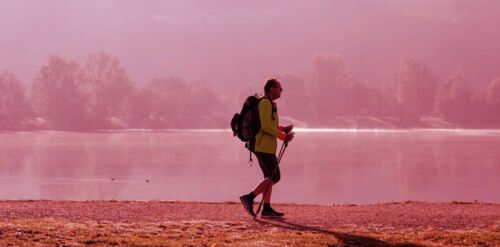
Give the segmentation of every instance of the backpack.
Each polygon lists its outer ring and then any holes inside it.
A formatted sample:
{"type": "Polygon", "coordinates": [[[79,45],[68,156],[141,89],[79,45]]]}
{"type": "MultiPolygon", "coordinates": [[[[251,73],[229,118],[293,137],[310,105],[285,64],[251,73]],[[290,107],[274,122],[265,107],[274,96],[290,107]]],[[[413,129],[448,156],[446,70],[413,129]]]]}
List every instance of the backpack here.
{"type": "Polygon", "coordinates": [[[255,137],[261,128],[258,107],[261,98],[259,98],[257,94],[250,96],[246,99],[240,112],[241,113],[235,113],[231,121],[231,128],[233,132],[233,136],[237,136],[241,141],[245,142],[245,147],[252,152],[254,151],[255,143],[255,137]]]}

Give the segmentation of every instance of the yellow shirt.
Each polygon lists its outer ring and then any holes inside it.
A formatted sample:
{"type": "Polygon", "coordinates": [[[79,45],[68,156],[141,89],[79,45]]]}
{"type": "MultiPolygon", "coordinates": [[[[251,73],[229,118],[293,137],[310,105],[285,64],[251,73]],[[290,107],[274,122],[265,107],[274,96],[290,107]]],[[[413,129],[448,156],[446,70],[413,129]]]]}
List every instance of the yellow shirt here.
{"type": "Polygon", "coordinates": [[[261,129],[257,134],[255,140],[255,152],[260,152],[264,153],[275,154],[277,149],[277,138],[283,133],[278,129],[279,123],[278,116],[277,112],[273,112],[272,109],[273,108],[272,103],[268,98],[264,98],[260,100],[258,107],[261,127],[261,129]]]}

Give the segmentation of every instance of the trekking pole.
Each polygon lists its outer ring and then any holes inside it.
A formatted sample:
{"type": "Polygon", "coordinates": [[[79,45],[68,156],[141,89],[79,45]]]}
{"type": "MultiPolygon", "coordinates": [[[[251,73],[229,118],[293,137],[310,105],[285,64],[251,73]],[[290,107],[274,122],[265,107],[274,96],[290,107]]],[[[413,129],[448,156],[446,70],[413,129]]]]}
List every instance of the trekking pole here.
{"type": "Polygon", "coordinates": [[[255,220],[258,214],[259,213],[265,197],[272,182],[272,178],[278,169],[279,165],[280,162],[286,148],[287,148],[288,144],[288,142],[284,142],[282,145],[282,146],[278,155],[278,158],[276,166],[274,170],[269,179],[269,183],[267,185],[265,190],[264,191],[261,201],[255,214],[254,215],[253,219],[255,220]]]}

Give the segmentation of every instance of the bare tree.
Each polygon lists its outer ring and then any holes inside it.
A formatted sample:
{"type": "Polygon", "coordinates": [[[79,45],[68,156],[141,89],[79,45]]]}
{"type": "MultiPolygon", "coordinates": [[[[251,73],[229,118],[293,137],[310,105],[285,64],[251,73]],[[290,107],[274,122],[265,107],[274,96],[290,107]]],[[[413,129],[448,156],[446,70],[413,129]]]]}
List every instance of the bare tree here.
{"type": "Polygon", "coordinates": [[[204,82],[196,85],[192,85],[191,89],[192,87],[190,98],[188,102],[189,106],[189,110],[187,113],[186,123],[189,123],[191,127],[199,127],[203,128],[212,127],[219,127],[226,126],[227,122],[227,117],[226,112],[222,101],[219,96],[215,93],[207,82],[204,82]]]}
{"type": "Polygon", "coordinates": [[[89,90],[88,94],[89,96],[87,108],[88,113],[93,125],[97,127],[112,127],[112,118],[116,119],[122,117],[125,113],[125,108],[126,102],[132,95],[133,87],[125,70],[120,64],[119,60],[116,58],[101,52],[102,53],[91,54],[88,58],[85,64],[85,75],[88,82],[89,90]]]}
{"type": "Polygon", "coordinates": [[[400,66],[396,79],[396,89],[397,87],[396,97],[400,105],[400,119],[404,122],[414,123],[420,121],[420,117],[432,113],[434,106],[435,95],[438,87],[438,82],[436,74],[425,65],[413,59],[406,59],[400,66]]]}
{"type": "Polygon", "coordinates": [[[25,93],[25,89],[20,82],[12,72],[7,71],[3,71],[0,75],[0,129],[18,129],[22,128],[25,123],[32,114],[32,110],[27,101],[25,93]]]}
{"type": "Polygon", "coordinates": [[[386,93],[379,89],[370,87],[365,85],[361,83],[354,83],[351,95],[352,100],[350,104],[351,104],[351,112],[357,116],[385,117],[392,116],[395,114],[396,108],[396,100],[393,96],[386,93]]]}
{"type": "Polygon", "coordinates": [[[127,122],[129,123],[131,127],[138,128],[152,128],[151,122],[152,114],[152,108],[154,99],[153,98],[154,94],[151,90],[141,89],[134,89],[126,105],[128,118],[127,122]]]}
{"type": "Polygon", "coordinates": [[[50,56],[47,63],[41,67],[33,83],[31,93],[31,101],[37,114],[46,120],[50,128],[61,129],[80,130],[89,128],[86,117],[85,110],[88,95],[87,94],[88,85],[86,85],[84,74],[77,63],[55,56],[50,56]]]}
{"type": "Polygon", "coordinates": [[[167,78],[165,79],[154,79],[145,87],[145,93],[150,96],[151,108],[151,118],[154,122],[154,127],[176,127],[183,126],[183,122],[186,117],[188,110],[191,88],[189,84],[178,78],[167,78]]]}
{"type": "Polygon", "coordinates": [[[312,88],[313,106],[323,119],[329,119],[335,116],[349,114],[351,95],[350,94],[353,85],[352,80],[348,74],[343,59],[338,55],[326,52],[315,55],[313,62],[312,88]]]}
{"type": "Polygon", "coordinates": [[[449,80],[441,86],[436,97],[436,111],[442,115],[445,120],[455,123],[464,124],[469,124],[474,121],[471,118],[473,114],[472,109],[472,101],[471,103],[472,92],[468,84],[462,77],[458,76],[454,76],[449,80]]]}
{"type": "Polygon", "coordinates": [[[488,122],[487,125],[490,126],[497,126],[497,128],[500,124],[500,78],[497,78],[491,82],[487,89],[485,97],[486,109],[486,114],[487,114],[486,118],[488,122]]]}
{"type": "Polygon", "coordinates": [[[312,100],[310,94],[311,89],[310,84],[306,84],[305,80],[298,76],[290,73],[286,73],[279,77],[286,96],[281,99],[280,107],[282,110],[284,116],[288,116],[298,120],[299,121],[306,121],[304,120],[309,119],[313,116],[312,105],[312,100]]]}

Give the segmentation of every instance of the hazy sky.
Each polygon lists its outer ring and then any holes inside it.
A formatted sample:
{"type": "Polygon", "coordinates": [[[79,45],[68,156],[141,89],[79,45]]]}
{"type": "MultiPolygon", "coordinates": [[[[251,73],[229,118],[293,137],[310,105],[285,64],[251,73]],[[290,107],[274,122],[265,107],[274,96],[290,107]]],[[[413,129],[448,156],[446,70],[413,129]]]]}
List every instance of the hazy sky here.
{"type": "Polygon", "coordinates": [[[435,69],[444,80],[452,73],[461,73],[472,84],[484,85],[500,75],[500,32],[497,26],[500,21],[500,1],[492,0],[399,0],[245,1],[224,0],[213,1],[175,0],[164,1],[96,0],[74,1],[18,1],[0,0],[0,70],[12,70],[24,83],[29,83],[50,54],[55,54],[80,62],[93,52],[103,51],[119,58],[133,80],[142,83],[156,77],[167,77],[174,76],[196,81],[205,80],[219,88],[235,88],[239,85],[278,73],[291,72],[307,77],[312,56],[317,52],[326,51],[334,52],[343,56],[353,77],[368,83],[381,83],[392,80],[402,58],[407,54],[416,57],[435,69]]]}

